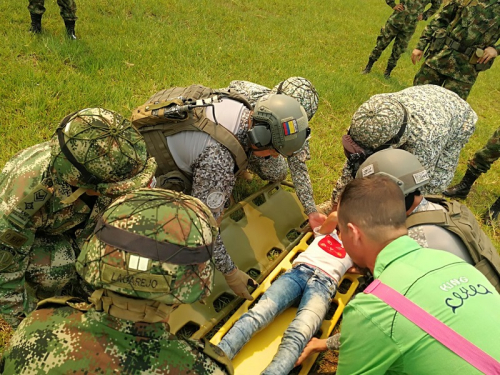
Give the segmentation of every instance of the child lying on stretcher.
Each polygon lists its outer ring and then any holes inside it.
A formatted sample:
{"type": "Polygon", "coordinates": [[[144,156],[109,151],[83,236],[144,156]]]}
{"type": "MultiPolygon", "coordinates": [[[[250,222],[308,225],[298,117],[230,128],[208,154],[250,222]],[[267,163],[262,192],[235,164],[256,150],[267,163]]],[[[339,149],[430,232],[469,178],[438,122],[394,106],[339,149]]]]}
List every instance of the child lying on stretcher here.
{"type": "Polygon", "coordinates": [[[283,375],[290,372],[306,345],[319,328],[330,306],[330,303],[336,292],[337,286],[344,274],[353,264],[350,258],[346,253],[338,236],[335,231],[327,235],[317,235],[311,245],[295,259],[290,269],[282,275],[270,286],[251,310],[241,316],[218,345],[230,359],[233,359],[254,334],[268,325],[280,314],[295,303],[300,301],[296,316],[285,332],[277,352],[272,361],[262,373],[283,375]]]}

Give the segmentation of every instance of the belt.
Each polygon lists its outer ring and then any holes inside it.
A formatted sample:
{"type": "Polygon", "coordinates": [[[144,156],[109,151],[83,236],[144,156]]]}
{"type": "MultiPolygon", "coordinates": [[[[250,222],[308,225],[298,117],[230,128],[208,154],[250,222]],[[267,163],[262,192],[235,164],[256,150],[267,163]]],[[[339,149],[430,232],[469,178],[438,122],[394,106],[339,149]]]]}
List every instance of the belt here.
{"type": "Polygon", "coordinates": [[[467,47],[463,46],[458,42],[449,37],[446,37],[446,42],[445,42],[448,47],[458,52],[466,55],[470,58],[475,51],[476,51],[476,47],[467,47]]]}

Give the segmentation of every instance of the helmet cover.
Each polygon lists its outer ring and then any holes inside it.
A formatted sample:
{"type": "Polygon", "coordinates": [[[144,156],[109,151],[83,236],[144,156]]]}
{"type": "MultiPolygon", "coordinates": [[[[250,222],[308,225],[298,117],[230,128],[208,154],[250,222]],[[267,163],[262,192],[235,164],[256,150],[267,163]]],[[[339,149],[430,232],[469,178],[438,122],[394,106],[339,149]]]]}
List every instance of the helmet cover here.
{"type": "Polygon", "coordinates": [[[105,210],[93,233],[84,243],[76,265],[78,274],[96,290],[102,288],[127,296],[160,302],[169,305],[195,302],[208,296],[212,290],[214,270],[212,258],[212,250],[218,232],[216,222],[208,208],[196,198],[177,192],[161,189],[151,189],[143,188],[118,198],[105,210]]]}

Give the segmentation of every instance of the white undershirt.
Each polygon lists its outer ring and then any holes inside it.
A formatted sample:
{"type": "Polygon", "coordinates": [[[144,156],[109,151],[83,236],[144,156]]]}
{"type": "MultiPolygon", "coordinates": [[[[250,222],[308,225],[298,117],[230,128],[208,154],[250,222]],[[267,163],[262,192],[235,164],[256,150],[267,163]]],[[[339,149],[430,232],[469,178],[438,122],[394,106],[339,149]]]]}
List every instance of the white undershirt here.
{"type": "MultiPolygon", "coordinates": [[[[184,131],[166,138],[169,149],[175,162],[180,169],[187,174],[192,175],[191,165],[195,162],[201,153],[208,147],[217,143],[214,139],[204,132],[192,131],[184,131]]],[[[215,115],[217,122],[232,133],[235,134],[239,131],[239,126],[242,113],[245,107],[241,102],[225,98],[218,103],[214,103],[213,107],[206,107],[205,114],[208,119],[214,121],[213,113],[215,110],[215,115]]]]}
{"type": "Polygon", "coordinates": [[[307,249],[303,252],[294,260],[293,264],[300,263],[305,263],[320,269],[334,279],[338,283],[348,269],[353,266],[353,262],[342,246],[342,244],[336,232],[334,232],[328,235],[321,235],[317,236],[307,249]],[[329,251],[324,249],[333,249],[329,251]]]}

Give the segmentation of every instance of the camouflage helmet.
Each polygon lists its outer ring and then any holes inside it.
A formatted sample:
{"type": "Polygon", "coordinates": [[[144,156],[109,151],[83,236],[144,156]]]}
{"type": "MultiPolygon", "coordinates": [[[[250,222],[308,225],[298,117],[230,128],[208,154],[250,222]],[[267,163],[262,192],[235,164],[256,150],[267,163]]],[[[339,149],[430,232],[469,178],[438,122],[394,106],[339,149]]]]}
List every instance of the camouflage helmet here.
{"type": "Polygon", "coordinates": [[[276,85],[270,92],[272,94],[283,94],[291,97],[297,100],[305,110],[310,121],[318,109],[318,95],[316,89],[310,81],[302,77],[291,77],[276,85]]]}
{"type": "Polygon", "coordinates": [[[398,101],[389,97],[386,93],[373,96],[367,101],[362,104],[354,114],[352,118],[350,127],[349,134],[354,141],[363,147],[373,150],[385,145],[388,147],[399,142],[406,130],[407,112],[405,107],[398,101]]]}
{"type": "Polygon", "coordinates": [[[375,174],[382,174],[387,176],[396,182],[403,192],[406,195],[429,183],[430,181],[427,171],[422,165],[416,156],[404,150],[398,149],[386,149],[376,152],[369,157],[361,165],[356,174],[356,178],[360,178],[375,174]]]}
{"type": "Polygon", "coordinates": [[[125,296],[160,302],[168,305],[193,303],[208,296],[212,290],[214,270],[212,251],[217,234],[217,225],[209,209],[199,199],[180,193],[162,189],[152,189],[144,188],[132,192],[117,199],[106,209],[95,228],[94,233],[84,243],[76,264],[77,273],[93,288],[109,290],[125,296]]]}
{"type": "Polygon", "coordinates": [[[254,111],[252,116],[253,122],[253,126],[248,132],[248,137],[251,144],[258,150],[273,149],[285,156],[291,156],[297,153],[303,146],[306,140],[309,138],[310,130],[308,123],[307,115],[303,107],[294,99],[286,95],[278,94],[269,94],[259,99],[255,105],[254,111]]]}
{"type": "Polygon", "coordinates": [[[156,164],[153,158],[148,158],[145,141],[138,131],[132,126],[130,122],[117,113],[103,108],[87,108],[70,115],[63,120],[51,140],[51,170],[57,177],[71,185],[86,189],[92,189],[104,195],[117,196],[147,185],[151,180],[156,169],[156,164]]]}

